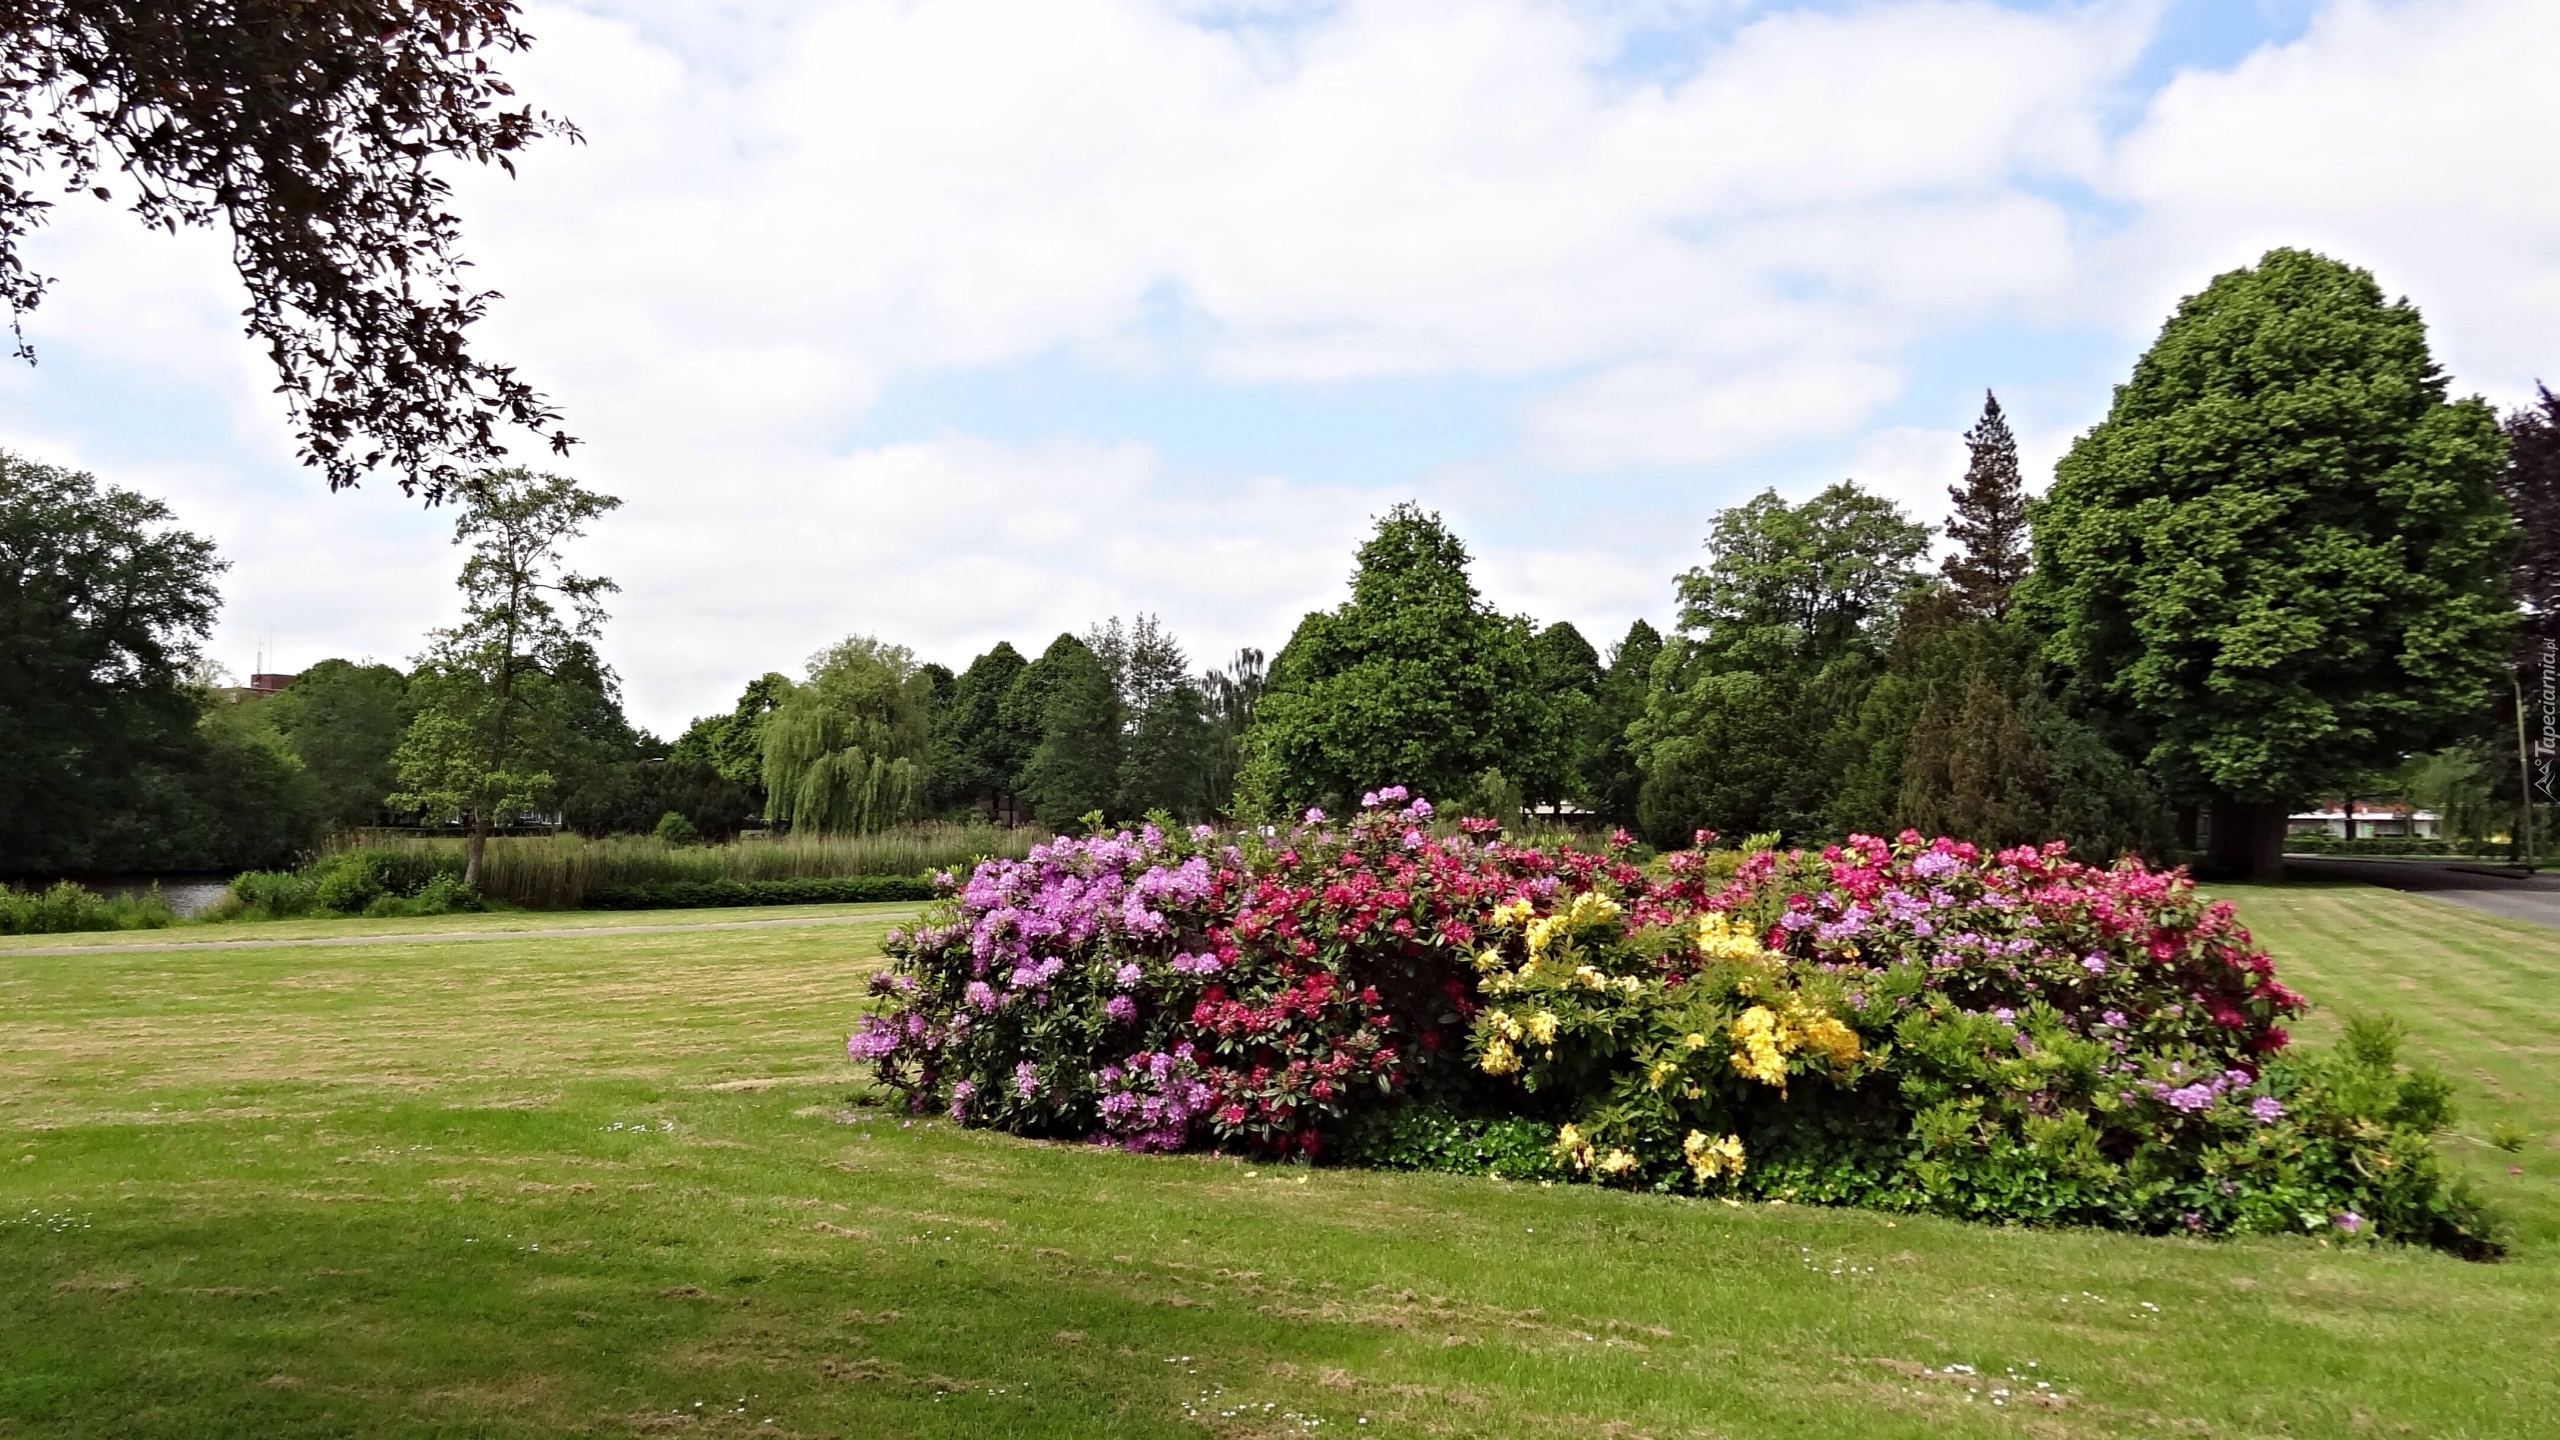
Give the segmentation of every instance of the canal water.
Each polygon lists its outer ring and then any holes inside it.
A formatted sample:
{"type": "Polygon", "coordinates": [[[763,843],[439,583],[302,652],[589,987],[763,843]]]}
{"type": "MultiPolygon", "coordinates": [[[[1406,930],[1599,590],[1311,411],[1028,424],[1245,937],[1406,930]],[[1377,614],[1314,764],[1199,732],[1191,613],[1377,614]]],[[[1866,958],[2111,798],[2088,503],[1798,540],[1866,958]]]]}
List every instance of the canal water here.
{"type": "Polygon", "coordinates": [[[163,901],[180,917],[191,917],[218,899],[228,886],[228,876],[188,874],[87,880],[83,882],[88,889],[108,898],[127,895],[139,897],[157,888],[163,901]]]}

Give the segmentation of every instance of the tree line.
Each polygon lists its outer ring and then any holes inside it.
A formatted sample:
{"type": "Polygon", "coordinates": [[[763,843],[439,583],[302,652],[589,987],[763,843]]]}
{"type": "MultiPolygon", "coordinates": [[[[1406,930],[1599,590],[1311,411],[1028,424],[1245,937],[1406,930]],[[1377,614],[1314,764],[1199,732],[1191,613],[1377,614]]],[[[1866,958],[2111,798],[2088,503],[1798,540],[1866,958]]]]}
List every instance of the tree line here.
{"type": "Polygon", "coordinates": [[[1465,579],[1465,552],[1429,515],[1398,509],[1364,550],[1347,605],[1307,619],[1276,657],[1247,755],[1245,795],[1273,806],[1343,804],[1372,776],[1454,793],[1558,794],[1667,846],[1700,829],[1804,839],[1915,829],[2003,845],[2062,838],[2084,855],[2198,853],[2224,872],[2271,870],[2295,805],[2453,773],[2513,817],[2524,782],[2496,753],[2518,719],[2509,691],[2519,652],[2560,627],[2560,402],[2548,392],[2503,424],[2484,400],[2451,398],[2414,305],[2386,298],[2367,271],[2283,248],[2182,300],[2096,427],[2075,441],[2041,499],[2028,500],[2006,416],[1987,397],[1948,529],[1955,552],[1928,574],[1929,529],[1849,481],[1795,504],[1770,491],[1715,517],[1702,564],[1677,578],[1678,616],[1667,635],[1640,621],[1594,666],[1577,636],[1492,614],[1465,579]]]}
{"type": "Polygon", "coordinates": [[[1910,828],[2003,844],[2061,838],[2088,856],[2210,850],[2226,869],[2263,867],[2295,803],[2386,788],[2412,772],[2494,807],[2504,677],[2519,645],[2554,628],[2560,399],[2499,420],[2483,401],[2450,398],[2415,309],[2344,263],[2281,249],[2185,299],[2040,499],[2030,500],[2006,414],[1987,395],[1946,532],[1953,553],[1931,568],[1932,530],[1849,480],[1795,503],[1769,491],[1717,514],[1665,630],[1639,619],[1603,653],[1571,624],[1500,613],[1472,585],[1467,548],[1433,513],[1402,504],[1378,519],[1339,606],[1305,616],[1281,648],[1203,669],[1156,616],[1111,619],[1027,653],[1000,642],[957,671],[860,634],[745,686],[735,705],[664,741],[630,725],[598,643],[611,581],[572,571],[567,547],[618,502],[555,476],[482,470],[456,491],[463,620],[432,635],[410,668],[327,660],[265,698],[214,685],[197,660],[223,562],[156,502],[47,465],[0,460],[0,551],[7,558],[0,730],[0,871],[214,868],[271,863],[330,828],[407,815],[463,823],[475,839],[535,811],[582,831],[722,839],[747,824],[859,832],[936,816],[1064,827],[1095,817],[1281,817],[1395,783],[1483,812],[1627,827],[1668,846],[1702,829],[1803,839],[1910,828]]]}
{"type": "Polygon", "coordinates": [[[933,816],[1066,826],[1091,815],[1128,818],[1155,812],[1188,818],[1221,813],[1231,806],[1240,747],[1263,683],[1261,653],[1247,648],[1223,668],[1195,672],[1180,642],[1152,615],[1058,635],[1034,659],[1001,641],[960,671],[916,659],[908,648],[867,636],[853,636],[812,658],[801,682],[774,671],[749,683],[730,713],[697,719],[669,749],[674,772],[725,784],[746,809],[801,830],[866,830],[933,816]]]}

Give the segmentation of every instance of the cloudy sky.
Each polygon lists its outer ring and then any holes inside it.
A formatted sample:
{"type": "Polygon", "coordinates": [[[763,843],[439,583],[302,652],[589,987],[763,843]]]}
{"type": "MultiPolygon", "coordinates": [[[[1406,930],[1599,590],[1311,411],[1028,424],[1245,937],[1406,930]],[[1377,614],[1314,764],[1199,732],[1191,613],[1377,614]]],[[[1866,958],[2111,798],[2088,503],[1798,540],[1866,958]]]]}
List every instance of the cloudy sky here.
{"type": "MultiPolygon", "coordinates": [[[[2560,7],[2548,0],[2095,0],[2091,3],[1755,3],[1751,0],[1234,0],[597,0],[527,8],[539,46],[509,68],[523,93],[588,136],[461,185],[471,255],[502,301],[482,342],[559,400],[584,443],[564,469],[626,500],[581,557],[623,585],[607,645],[635,719],[666,733],[846,632],[875,632],[956,667],[1000,637],[1027,649],[1111,613],[1159,612],[1205,662],[1246,643],[1276,648],[1300,613],[1336,602],[1368,518],[1407,497],[1440,509],[1474,549],[1489,599],[1610,641],[1637,615],[1661,620],[1714,511],[1769,486],[1795,497],[1849,475],[1936,520],[1986,385],[2011,409],[2037,484],[2183,294],[2282,243],[2349,258],[2421,306],[2456,387],[2511,406],[2560,369],[2560,161],[2548,135],[2560,7]]],[[[41,364],[0,368],[0,444],[164,497],[233,561],[216,658],[291,670],[331,655],[401,660],[452,613],[450,523],[382,486],[332,497],[298,466],[217,235],[153,236],[107,205],[66,204],[33,255],[59,284],[27,328],[41,364]]]]}

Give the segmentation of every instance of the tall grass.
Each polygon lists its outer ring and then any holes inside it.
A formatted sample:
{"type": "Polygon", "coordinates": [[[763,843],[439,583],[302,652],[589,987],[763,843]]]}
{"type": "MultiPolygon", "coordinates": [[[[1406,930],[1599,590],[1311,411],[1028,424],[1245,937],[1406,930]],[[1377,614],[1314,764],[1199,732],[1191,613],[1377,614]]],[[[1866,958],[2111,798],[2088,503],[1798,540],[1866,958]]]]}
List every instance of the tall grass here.
{"type": "Polygon", "coordinates": [[[63,881],[43,890],[20,890],[0,884],[0,934],[28,934],[161,928],[176,923],[178,918],[155,889],[145,894],[103,897],[73,882],[63,881]]]}
{"type": "MultiPolygon", "coordinates": [[[[1001,829],[939,823],[910,826],[866,835],[796,836],[713,845],[676,846],[650,836],[589,840],[571,835],[491,838],[485,855],[480,893],[494,900],[540,909],[576,908],[590,891],[606,887],[730,880],[829,879],[876,875],[914,875],[991,856],[1019,858],[1047,835],[1034,829],[1001,829]]],[[[402,836],[360,831],[344,837],[338,848],[391,851],[428,860],[440,870],[461,871],[464,843],[458,838],[402,836]]]]}

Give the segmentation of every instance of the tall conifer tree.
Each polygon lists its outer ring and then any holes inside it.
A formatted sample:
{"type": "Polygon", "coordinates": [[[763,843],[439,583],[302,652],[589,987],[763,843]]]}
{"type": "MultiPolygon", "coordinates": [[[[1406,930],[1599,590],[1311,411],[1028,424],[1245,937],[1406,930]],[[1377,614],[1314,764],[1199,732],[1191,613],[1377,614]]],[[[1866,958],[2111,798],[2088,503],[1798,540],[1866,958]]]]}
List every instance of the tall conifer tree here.
{"type": "Polygon", "coordinates": [[[1964,548],[1944,561],[1943,571],[1969,611],[1998,618],[2006,615],[2011,589],[2028,570],[2028,520],[2015,440],[1995,395],[1988,391],[1982,416],[1965,437],[1971,458],[1963,483],[1949,489],[1955,507],[1946,532],[1964,548]]]}

